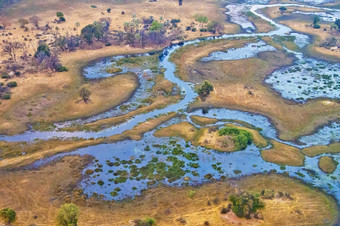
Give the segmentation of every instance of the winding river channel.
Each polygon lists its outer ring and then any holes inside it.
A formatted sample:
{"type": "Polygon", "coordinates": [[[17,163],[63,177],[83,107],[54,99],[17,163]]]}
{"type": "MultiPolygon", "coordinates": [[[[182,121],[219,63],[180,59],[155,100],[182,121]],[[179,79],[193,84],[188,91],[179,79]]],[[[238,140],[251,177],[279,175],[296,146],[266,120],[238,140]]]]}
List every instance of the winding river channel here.
{"type": "MultiPolygon", "coordinates": [[[[63,153],[35,162],[32,167],[38,167],[54,159],[67,155],[83,155],[88,154],[94,156],[96,162],[84,169],[84,173],[92,169],[95,173],[85,179],[80,183],[80,187],[89,195],[100,194],[106,199],[113,199],[117,200],[134,197],[149,187],[161,183],[173,186],[194,185],[201,184],[214,178],[219,180],[222,176],[232,178],[257,173],[273,171],[280,173],[289,173],[290,176],[297,177],[322,189],[335,196],[340,204],[340,167],[331,175],[323,173],[318,166],[319,156],[311,158],[306,156],[304,167],[282,166],[264,161],[261,157],[260,149],[253,145],[248,146],[246,150],[232,153],[225,153],[194,146],[178,138],[157,138],[153,136],[154,130],[145,134],[141,141],[134,141],[128,140],[110,144],[102,144],[79,149],[70,153],[63,153]],[[161,178],[155,182],[155,178],[141,177],[131,177],[126,179],[125,175],[132,175],[135,168],[143,168],[155,162],[159,162],[169,165],[174,164],[174,149],[179,150],[197,157],[188,159],[184,154],[175,156],[183,167],[181,177],[174,181],[161,178]]],[[[178,86],[183,97],[178,103],[172,104],[162,109],[157,109],[147,113],[138,115],[124,123],[96,132],[87,131],[67,132],[59,129],[75,123],[82,124],[123,114],[117,107],[107,112],[86,119],[60,123],[56,123],[56,131],[36,131],[30,130],[14,136],[0,136],[0,140],[11,141],[33,141],[37,139],[68,138],[94,138],[107,137],[131,129],[139,123],[160,115],[172,112],[182,112],[186,115],[185,119],[175,118],[163,124],[157,129],[183,121],[191,121],[190,116],[196,115],[220,119],[235,120],[240,120],[262,129],[261,134],[266,137],[301,148],[314,145],[326,145],[331,142],[340,141],[340,124],[334,122],[319,129],[313,134],[299,138],[301,144],[279,141],[277,131],[268,118],[261,115],[236,110],[222,109],[211,109],[203,114],[202,110],[197,110],[190,113],[186,112],[188,105],[196,99],[197,95],[194,89],[194,84],[183,81],[175,76],[176,65],[169,60],[171,54],[184,46],[197,44],[203,40],[220,39],[235,39],[252,37],[277,36],[294,36],[296,45],[303,49],[310,41],[310,36],[293,32],[290,28],[274,21],[261,14],[260,10],[269,7],[291,6],[302,7],[307,6],[295,4],[252,5],[229,5],[227,13],[231,21],[240,25],[244,32],[237,34],[227,34],[217,37],[203,38],[172,45],[164,49],[160,56],[159,68],[165,68],[165,78],[178,86]],[[274,30],[267,33],[254,33],[250,22],[238,11],[246,9],[274,26],[274,30]]],[[[302,53],[290,51],[297,57],[296,65],[279,69],[267,78],[265,82],[287,99],[303,103],[307,100],[320,97],[329,98],[340,98],[340,68],[340,64],[334,64],[324,61],[304,57],[302,53]],[[308,68],[315,68],[317,65],[319,69],[313,75],[308,68]],[[315,85],[324,86],[323,90],[314,89],[315,85]],[[301,69],[295,70],[297,66],[301,69]]],[[[260,40],[256,44],[252,43],[238,49],[216,52],[202,59],[203,61],[226,60],[234,60],[255,57],[258,53],[266,51],[277,51],[274,47],[260,40]]],[[[90,79],[111,76],[101,69],[108,66],[112,59],[122,56],[115,56],[97,62],[84,68],[84,76],[90,79]]],[[[142,75],[151,71],[134,69],[140,80],[140,86],[128,103],[133,103],[146,96],[145,92],[152,86],[142,75]]],[[[339,10],[314,7],[314,8],[339,13],[339,10]]],[[[340,153],[332,156],[339,162],[340,153]]]]}

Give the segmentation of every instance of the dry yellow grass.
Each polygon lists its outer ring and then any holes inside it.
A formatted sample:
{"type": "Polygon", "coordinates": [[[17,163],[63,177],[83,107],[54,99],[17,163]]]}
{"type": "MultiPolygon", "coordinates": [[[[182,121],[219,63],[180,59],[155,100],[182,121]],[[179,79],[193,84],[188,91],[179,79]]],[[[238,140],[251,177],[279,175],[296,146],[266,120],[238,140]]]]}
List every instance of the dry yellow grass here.
{"type": "Polygon", "coordinates": [[[261,155],[264,160],[268,162],[270,162],[281,165],[302,166],[304,165],[305,156],[301,152],[299,149],[276,141],[275,140],[271,140],[273,147],[269,149],[263,150],[261,151],[261,155]]]}
{"type": "Polygon", "coordinates": [[[328,38],[340,35],[337,31],[330,31],[330,23],[324,22],[320,23],[321,29],[316,29],[312,28],[312,21],[302,21],[293,17],[287,20],[287,17],[294,16],[293,12],[297,10],[310,12],[311,11],[324,11],[322,10],[317,10],[310,8],[292,7],[288,7],[286,12],[283,14],[280,13],[279,9],[275,7],[267,8],[262,11],[269,17],[277,20],[281,23],[291,28],[295,31],[313,36],[313,42],[309,45],[307,49],[307,53],[311,56],[317,56],[325,59],[331,61],[338,62],[340,59],[340,49],[333,51],[329,49],[318,46],[322,43],[328,38]],[[285,19],[280,20],[283,15],[285,19]]]}
{"type": "Polygon", "coordinates": [[[216,123],[218,120],[213,118],[205,117],[198,116],[192,115],[194,116],[190,116],[191,120],[196,124],[201,126],[205,126],[207,125],[216,123]]]}
{"type": "MultiPolygon", "coordinates": [[[[28,18],[37,14],[41,19],[40,26],[44,26],[48,22],[54,32],[59,28],[58,32],[62,35],[67,33],[75,35],[80,33],[81,28],[103,17],[110,17],[112,21],[111,30],[123,30],[124,22],[131,21],[133,14],[140,18],[152,16],[157,19],[170,20],[176,18],[181,18],[180,28],[184,31],[184,39],[192,39],[197,37],[213,35],[208,32],[204,33],[185,31],[185,27],[194,21],[194,14],[203,14],[208,16],[210,20],[215,20],[224,24],[226,33],[233,33],[238,31],[238,26],[225,21],[224,8],[220,6],[218,0],[211,0],[203,2],[196,0],[188,0],[180,8],[177,1],[167,0],[160,0],[154,3],[146,1],[120,1],[114,2],[100,1],[90,2],[86,1],[46,0],[24,0],[4,12],[4,16],[11,21],[11,25],[5,31],[13,34],[9,36],[0,36],[0,42],[4,40],[26,42],[28,54],[33,54],[39,40],[53,41],[53,33],[44,35],[42,31],[37,29],[31,24],[27,25],[30,31],[26,32],[17,23],[18,18],[28,18]],[[66,23],[54,23],[57,11],[64,12],[66,23]],[[74,30],[76,22],[80,22],[80,27],[74,30]],[[36,34],[43,34],[39,39],[35,38],[36,34]],[[95,4],[98,8],[91,8],[90,4],[95,4]],[[106,8],[111,8],[111,13],[106,12],[106,8]],[[23,41],[28,36],[31,41],[23,41]],[[120,13],[124,11],[124,16],[120,13]]],[[[69,120],[65,111],[64,103],[76,101],[77,91],[85,82],[80,75],[80,69],[95,59],[116,54],[126,54],[146,52],[157,48],[138,49],[127,46],[113,46],[95,50],[81,50],[74,52],[66,52],[61,55],[61,63],[68,68],[70,72],[49,75],[43,74],[28,74],[22,78],[15,78],[19,86],[13,90],[11,101],[3,101],[0,111],[1,116],[0,123],[0,134],[14,134],[22,132],[27,129],[27,124],[42,121],[51,122],[69,120]]],[[[90,111],[79,112],[79,117],[96,114],[105,110],[107,106],[101,106],[90,111]]],[[[0,60],[5,60],[6,56],[1,56],[0,60]]]]}
{"type": "Polygon", "coordinates": [[[340,143],[334,143],[327,146],[326,145],[324,146],[321,145],[313,146],[305,148],[302,149],[302,152],[306,155],[310,157],[313,157],[322,154],[335,154],[340,152],[340,143]]]}
{"type": "Polygon", "coordinates": [[[197,132],[197,128],[188,122],[180,122],[182,123],[175,124],[161,129],[156,131],[153,135],[157,137],[179,137],[183,139],[188,142],[189,141],[193,140],[197,132]]]}
{"type": "Polygon", "coordinates": [[[82,68],[98,58],[110,56],[117,54],[129,54],[141,52],[147,52],[152,49],[136,49],[128,47],[112,47],[96,50],[80,50],[75,52],[65,53],[61,55],[62,64],[66,66],[69,70],[68,72],[58,73],[54,73],[51,75],[41,74],[27,75],[17,80],[18,84],[14,91],[10,101],[5,101],[1,104],[0,113],[2,116],[0,119],[0,134],[6,134],[11,135],[22,132],[27,129],[27,124],[43,121],[50,122],[63,121],[98,114],[125,101],[130,97],[134,90],[129,84],[137,87],[137,81],[133,81],[132,75],[122,76],[117,77],[128,83],[128,87],[120,86],[113,93],[118,94],[115,97],[108,95],[112,102],[107,101],[103,97],[107,91],[101,89],[101,86],[106,87],[110,84],[119,84],[118,80],[114,78],[107,78],[92,82],[86,81],[82,75],[82,68]],[[92,91],[97,103],[88,104],[83,106],[78,106],[83,111],[78,111],[77,116],[73,115],[74,106],[76,106],[76,102],[79,98],[78,91],[82,86],[95,87],[92,91]]]}
{"type": "Polygon", "coordinates": [[[179,219],[184,219],[187,225],[193,226],[200,225],[207,221],[212,225],[230,225],[233,221],[239,225],[249,225],[249,223],[258,223],[262,225],[331,225],[336,222],[338,214],[338,208],[333,198],[294,179],[280,175],[261,175],[251,176],[231,181],[210,183],[199,187],[187,187],[179,188],[162,186],[147,190],[143,195],[131,201],[117,202],[105,202],[86,198],[76,187],[77,183],[81,178],[81,172],[83,168],[91,160],[77,156],[72,156],[64,158],[60,161],[33,171],[21,170],[2,172],[0,178],[2,185],[0,189],[0,208],[10,207],[17,212],[17,221],[14,225],[54,225],[57,212],[59,207],[66,202],[76,203],[80,210],[78,225],[128,225],[130,220],[139,219],[149,216],[155,218],[158,225],[180,225],[179,219]],[[293,200],[277,198],[265,199],[265,208],[260,211],[265,220],[254,220],[241,219],[229,214],[224,216],[220,213],[222,208],[228,205],[227,197],[240,189],[259,193],[265,188],[275,193],[282,192],[289,193],[293,200]],[[191,199],[188,195],[190,190],[195,190],[197,194],[191,199]],[[208,201],[213,204],[208,206],[208,201]]]}
{"type": "Polygon", "coordinates": [[[318,165],[321,170],[326,173],[330,174],[332,173],[336,170],[337,166],[338,163],[331,157],[327,156],[322,156],[319,160],[318,165]]]}
{"type": "Polygon", "coordinates": [[[173,85],[175,85],[168,80],[164,78],[164,75],[157,75],[156,79],[155,84],[152,88],[152,92],[155,94],[162,93],[167,94],[167,95],[171,93],[173,89],[173,85]]]}

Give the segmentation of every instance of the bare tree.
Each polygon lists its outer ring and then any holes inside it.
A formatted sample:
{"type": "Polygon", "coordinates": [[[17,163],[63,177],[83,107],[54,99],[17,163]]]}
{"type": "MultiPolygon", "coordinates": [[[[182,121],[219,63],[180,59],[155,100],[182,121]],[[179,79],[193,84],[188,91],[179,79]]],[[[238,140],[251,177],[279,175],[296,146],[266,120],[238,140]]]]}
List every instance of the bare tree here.
{"type": "Polygon", "coordinates": [[[15,62],[17,62],[16,57],[17,57],[17,53],[21,50],[22,50],[23,46],[20,42],[13,42],[5,41],[3,47],[3,53],[4,53],[10,56],[11,59],[15,62]]]}
{"type": "Polygon", "coordinates": [[[18,23],[19,23],[21,28],[25,28],[25,27],[28,23],[29,22],[25,19],[23,18],[19,18],[21,19],[18,19],[18,23]]]}
{"type": "Polygon", "coordinates": [[[32,23],[37,29],[41,28],[39,26],[40,19],[41,21],[40,17],[36,16],[33,16],[29,18],[29,22],[32,23]]]}
{"type": "Polygon", "coordinates": [[[4,17],[0,17],[0,24],[3,28],[4,30],[9,26],[10,26],[11,23],[5,18],[4,17]]]}

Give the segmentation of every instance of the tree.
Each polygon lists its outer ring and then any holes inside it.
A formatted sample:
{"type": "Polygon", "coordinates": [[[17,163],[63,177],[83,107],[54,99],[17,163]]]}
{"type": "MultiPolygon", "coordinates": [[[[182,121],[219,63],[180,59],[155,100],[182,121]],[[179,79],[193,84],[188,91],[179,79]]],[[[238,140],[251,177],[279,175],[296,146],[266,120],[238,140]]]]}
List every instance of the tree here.
{"type": "Polygon", "coordinates": [[[337,26],[338,30],[340,30],[340,19],[336,19],[335,23],[337,26]]]}
{"type": "Polygon", "coordinates": [[[215,21],[212,21],[208,23],[207,27],[208,31],[209,31],[215,34],[215,33],[219,33],[223,31],[223,27],[220,23],[215,21]]]}
{"type": "Polygon", "coordinates": [[[56,15],[59,19],[59,22],[63,22],[66,21],[66,20],[63,13],[61,12],[57,12],[56,15]]]}
{"type": "Polygon", "coordinates": [[[39,42],[39,45],[36,52],[35,53],[34,57],[40,59],[38,58],[42,59],[46,57],[50,57],[51,56],[51,52],[49,46],[44,42],[39,42]]]}
{"type": "Polygon", "coordinates": [[[260,198],[259,195],[251,195],[247,193],[245,193],[241,195],[231,195],[229,198],[232,203],[232,210],[238,217],[243,218],[243,217],[250,218],[251,213],[256,213],[258,209],[264,208],[264,204],[260,198]]]}
{"type": "Polygon", "coordinates": [[[16,212],[13,210],[9,208],[5,208],[1,210],[0,211],[0,217],[8,224],[9,224],[13,223],[16,219],[16,212]]]}
{"type": "Polygon", "coordinates": [[[210,94],[211,91],[213,91],[213,85],[207,81],[204,81],[201,85],[198,90],[198,93],[202,99],[210,94]]]}
{"type": "Polygon", "coordinates": [[[89,100],[91,93],[89,90],[84,87],[79,90],[79,95],[86,104],[89,100]]]}
{"type": "Polygon", "coordinates": [[[287,8],[283,6],[279,8],[279,9],[282,15],[287,9],[287,8]]]}
{"type": "Polygon", "coordinates": [[[318,24],[320,20],[320,19],[317,15],[315,18],[314,16],[313,24],[313,28],[318,29],[320,28],[320,25],[318,24]]]}
{"type": "Polygon", "coordinates": [[[58,18],[63,17],[64,17],[64,14],[61,12],[57,12],[56,15],[58,18]]]}
{"type": "Polygon", "coordinates": [[[159,31],[163,29],[163,24],[159,23],[157,20],[155,20],[151,23],[150,30],[153,31],[159,31]]]}
{"type": "Polygon", "coordinates": [[[75,28],[78,29],[80,25],[80,23],[78,22],[75,23],[75,28]]]}
{"type": "Polygon", "coordinates": [[[0,25],[3,29],[4,30],[9,26],[10,26],[11,23],[6,18],[2,17],[0,17],[0,25]]]}
{"type": "Polygon", "coordinates": [[[208,18],[205,16],[197,14],[198,15],[195,15],[196,22],[197,20],[201,25],[202,28],[204,23],[208,23],[208,18]]]}
{"type": "Polygon", "coordinates": [[[33,24],[37,29],[39,29],[39,25],[40,17],[36,16],[33,16],[29,18],[29,22],[33,24]]]}
{"type": "Polygon", "coordinates": [[[4,53],[9,55],[11,59],[15,62],[17,62],[17,59],[16,59],[18,51],[23,49],[23,45],[19,42],[13,42],[5,41],[3,47],[3,51],[4,53]]]}
{"type": "Polygon", "coordinates": [[[57,217],[57,221],[58,225],[67,226],[76,226],[79,214],[79,210],[78,210],[77,206],[72,203],[68,204],[65,204],[59,209],[57,217]]]}
{"type": "Polygon", "coordinates": [[[26,25],[29,23],[26,19],[20,18],[18,21],[20,25],[21,28],[25,28],[25,24],[26,25]]]}

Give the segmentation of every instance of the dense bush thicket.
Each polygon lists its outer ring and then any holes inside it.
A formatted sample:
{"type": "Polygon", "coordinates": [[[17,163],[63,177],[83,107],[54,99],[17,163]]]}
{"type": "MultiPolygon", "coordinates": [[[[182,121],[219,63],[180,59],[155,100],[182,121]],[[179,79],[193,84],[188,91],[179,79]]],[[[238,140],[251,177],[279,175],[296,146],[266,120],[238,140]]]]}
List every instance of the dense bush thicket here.
{"type": "Polygon", "coordinates": [[[243,217],[247,218],[251,218],[251,214],[256,213],[258,209],[264,208],[264,204],[261,199],[259,195],[253,195],[246,193],[239,195],[231,195],[229,198],[232,203],[232,210],[238,217],[243,218],[243,217]]]}
{"type": "Polygon", "coordinates": [[[231,135],[233,138],[234,143],[236,151],[237,150],[241,150],[246,148],[248,144],[251,144],[253,140],[253,137],[251,133],[245,130],[235,128],[231,127],[225,127],[219,130],[219,134],[220,136],[227,135],[231,135]]]}
{"type": "Polygon", "coordinates": [[[58,225],[65,226],[76,226],[77,224],[79,213],[78,207],[72,203],[68,204],[65,204],[59,209],[57,217],[57,221],[58,225]]]}
{"type": "Polygon", "coordinates": [[[204,81],[200,86],[198,89],[198,91],[197,91],[201,98],[202,99],[203,99],[209,95],[212,90],[213,92],[213,85],[207,81],[204,81]]]}

